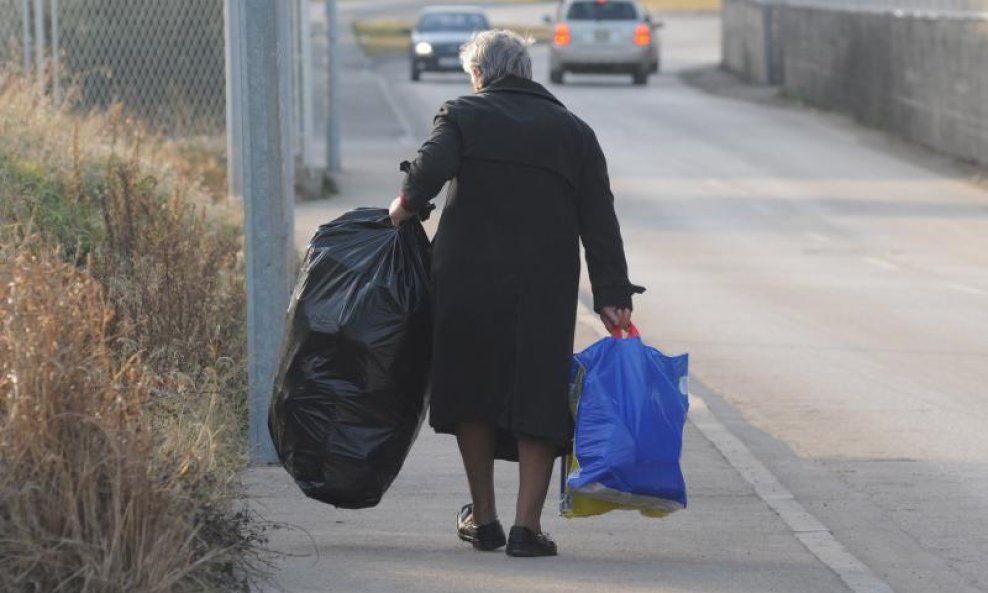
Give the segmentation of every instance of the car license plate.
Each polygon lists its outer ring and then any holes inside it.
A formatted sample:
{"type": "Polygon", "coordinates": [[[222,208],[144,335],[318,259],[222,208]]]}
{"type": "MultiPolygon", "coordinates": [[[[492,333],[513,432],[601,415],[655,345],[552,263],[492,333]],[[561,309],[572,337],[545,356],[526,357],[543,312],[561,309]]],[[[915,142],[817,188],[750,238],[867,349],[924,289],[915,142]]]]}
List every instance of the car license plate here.
{"type": "Polygon", "coordinates": [[[609,42],[610,36],[610,32],[607,30],[596,30],[594,38],[596,42],[600,43],[604,43],[609,42]]]}
{"type": "Polygon", "coordinates": [[[459,66],[460,62],[458,57],[440,57],[438,62],[441,67],[455,67],[459,66]]]}

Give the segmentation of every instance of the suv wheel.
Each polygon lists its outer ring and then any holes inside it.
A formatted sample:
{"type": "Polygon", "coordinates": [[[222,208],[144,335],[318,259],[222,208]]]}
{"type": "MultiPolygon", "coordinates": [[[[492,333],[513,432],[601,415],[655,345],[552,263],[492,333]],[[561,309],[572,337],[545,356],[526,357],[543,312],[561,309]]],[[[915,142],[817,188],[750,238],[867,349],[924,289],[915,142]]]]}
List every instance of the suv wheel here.
{"type": "Polygon", "coordinates": [[[411,81],[416,82],[420,80],[421,72],[417,66],[417,64],[413,61],[411,64],[410,73],[410,77],[411,81]]]}
{"type": "Polygon", "coordinates": [[[561,69],[550,69],[550,81],[555,84],[563,84],[563,80],[564,70],[560,68],[561,69]]]}

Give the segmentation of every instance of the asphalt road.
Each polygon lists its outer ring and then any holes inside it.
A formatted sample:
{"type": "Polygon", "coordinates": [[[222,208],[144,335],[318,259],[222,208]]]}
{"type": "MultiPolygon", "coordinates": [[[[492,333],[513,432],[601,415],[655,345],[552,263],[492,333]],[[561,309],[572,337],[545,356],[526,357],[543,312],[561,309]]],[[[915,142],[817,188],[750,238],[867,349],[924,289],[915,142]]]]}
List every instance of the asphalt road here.
{"type": "MultiPolygon", "coordinates": [[[[596,130],[608,159],[633,280],[649,288],[636,302],[635,319],[647,341],[669,352],[690,351],[694,392],[845,549],[898,592],[988,592],[988,194],[962,168],[838,117],[797,107],[758,104],[712,96],[685,85],[675,71],[718,62],[719,24],[715,16],[667,18],[662,72],[643,88],[630,86],[630,77],[574,76],[548,88],[596,130]]],[[[392,165],[361,158],[361,146],[390,141],[394,153],[410,155],[428,131],[432,115],[446,98],[470,92],[465,75],[425,75],[420,83],[410,83],[405,59],[369,61],[351,54],[344,89],[344,137],[350,152],[349,171],[392,165]]],[[[340,3],[344,20],[363,14],[402,14],[412,3],[340,3]]],[[[526,6],[491,9],[494,14],[534,21],[548,9],[526,6]]],[[[546,84],[548,72],[545,47],[535,47],[536,79],[546,84]]],[[[808,585],[763,590],[818,590],[808,585]]],[[[681,590],[706,590],[689,581],[681,590]]],[[[820,590],[843,590],[829,581],[820,590]]],[[[761,540],[744,543],[757,551],[761,540]]]]}

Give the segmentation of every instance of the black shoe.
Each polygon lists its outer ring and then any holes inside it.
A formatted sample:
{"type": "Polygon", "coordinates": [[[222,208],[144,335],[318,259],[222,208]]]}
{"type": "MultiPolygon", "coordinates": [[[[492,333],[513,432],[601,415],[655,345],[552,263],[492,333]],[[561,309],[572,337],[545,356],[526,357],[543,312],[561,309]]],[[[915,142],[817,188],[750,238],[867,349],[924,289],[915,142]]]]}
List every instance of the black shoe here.
{"type": "Polygon", "coordinates": [[[526,557],[557,556],[557,546],[547,533],[542,532],[536,533],[527,527],[515,525],[511,528],[506,549],[506,555],[516,557],[526,557]]]}
{"type": "Polygon", "coordinates": [[[505,545],[506,539],[502,526],[498,520],[479,526],[473,521],[472,504],[466,504],[457,515],[456,522],[457,532],[460,539],[473,545],[476,550],[483,551],[492,551],[505,545]]]}

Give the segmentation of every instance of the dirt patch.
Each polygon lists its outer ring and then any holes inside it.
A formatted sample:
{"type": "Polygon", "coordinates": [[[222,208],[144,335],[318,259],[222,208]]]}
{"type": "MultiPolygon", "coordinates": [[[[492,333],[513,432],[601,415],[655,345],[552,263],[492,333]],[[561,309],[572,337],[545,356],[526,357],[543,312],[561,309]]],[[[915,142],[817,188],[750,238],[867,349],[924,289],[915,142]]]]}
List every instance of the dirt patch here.
{"type": "Polygon", "coordinates": [[[789,106],[793,104],[781,95],[778,88],[773,86],[748,83],[731,73],[724,70],[718,66],[706,66],[683,71],[679,75],[682,80],[689,85],[708,93],[729,98],[764,104],[771,104],[779,106],[789,106]]]}

